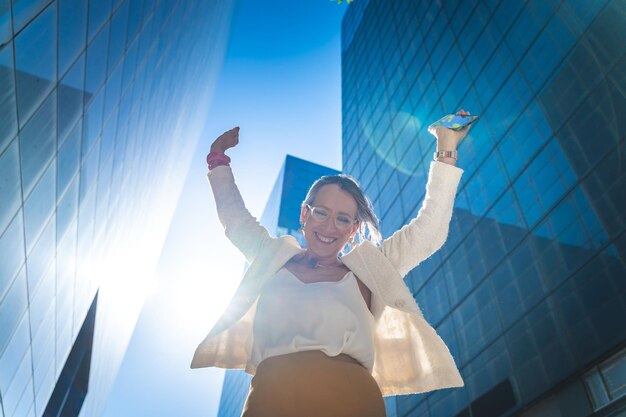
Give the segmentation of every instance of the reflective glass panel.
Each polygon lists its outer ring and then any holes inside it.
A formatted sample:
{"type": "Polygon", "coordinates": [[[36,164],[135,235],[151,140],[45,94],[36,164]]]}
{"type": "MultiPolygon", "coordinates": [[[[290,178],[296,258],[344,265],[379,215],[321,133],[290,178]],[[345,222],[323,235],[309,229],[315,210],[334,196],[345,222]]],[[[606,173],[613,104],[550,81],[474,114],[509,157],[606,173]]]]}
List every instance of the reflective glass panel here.
{"type": "Polygon", "coordinates": [[[103,88],[86,110],[85,113],[82,152],[83,156],[88,154],[100,134],[102,127],[102,122],[104,102],[104,90],[103,88]]]}
{"type": "MultiPolygon", "coordinates": [[[[56,220],[57,220],[57,233],[59,237],[62,237],[66,232],[72,221],[77,217],[78,197],[78,177],[75,177],[69,186],[68,190],[61,199],[58,204],[56,220]]],[[[70,260],[62,260],[66,262],[70,260]]]]}
{"type": "Polygon", "coordinates": [[[56,169],[56,161],[53,161],[42,178],[27,198],[24,204],[24,210],[25,232],[27,252],[31,249],[55,208],[56,202],[56,191],[55,187],[56,169]]]}
{"type": "Polygon", "coordinates": [[[0,0],[0,44],[3,44],[8,41],[11,37],[11,19],[10,0],[0,0]]]}
{"type": "Polygon", "coordinates": [[[49,0],[13,0],[12,2],[14,29],[14,33],[18,32],[45,7],[49,0]]]}
{"type": "Polygon", "coordinates": [[[112,17],[111,28],[112,26],[108,58],[108,69],[107,73],[109,76],[118,62],[126,46],[126,38],[128,19],[129,5],[129,1],[125,1],[112,17]]]}
{"type": "Polygon", "coordinates": [[[56,10],[55,3],[52,4],[31,23],[16,37],[14,42],[15,46],[17,89],[17,98],[20,127],[24,125],[51,90],[56,82],[56,10]]]}
{"type": "Polygon", "coordinates": [[[89,36],[88,38],[90,42],[106,20],[109,16],[111,12],[111,0],[89,0],[89,20],[88,24],[89,30],[89,36]]]}
{"type": "Polygon", "coordinates": [[[606,390],[605,385],[599,373],[597,372],[593,372],[585,377],[585,383],[588,391],[591,395],[593,402],[594,408],[597,409],[609,403],[610,399],[606,390]]]}
{"type": "Polygon", "coordinates": [[[2,319],[0,322],[0,352],[2,352],[11,338],[12,335],[26,309],[28,302],[26,291],[26,267],[22,269],[15,279],[6,293],[6,297],[2,298],[5,294],[4,292],[0,293],[0,316],[2,319]]]}
{"type": "MultiPolygon", "coordinates": [[[[60,224],[57,235],[57,260],[56,264],[57,270],[57,294],[67,293],[66,300],[71,300],[74,289],[76,256],[76,241],[77,219],[74,214],[64,232],[61,232],[64,226],[60,224]]],[[[70,188],[70,192],[75,189],[77,194],[78,181],[76,181],[70,188]]],[[[63,218],[63,214],[59,214],[56,219],[63,218]]],[[[68,309],[72,312],[73,305],[68,309]]],[[[74,209],[73,213],[77,212],[74,209]]]]}
{"type": "Polygon", "coordinates": [[[54,363],[54,338],[52,337],[53,333],[51,333],[45,343],[46,350],[46,354],[44,357],[44,364],[39,369],[35,368],[35,408],[36,412],[45,413],[45,408],[54,387],[55,380],[54,363]],[[41,371],[43,376],[39,382],[38,380],[38,372],[41,371]]]}
{"type": "MultiPolygon", "coordinates": [[[[80,174],[80,205],[82,206],[85,198],[95,185],[98,174],[99,158],[99,143],[96,145],[88,156],[83,158],[80,174]]],[[[89,217],[84,220],[93,219],[89,217]]]]}
{"type": "Polygon", "coordinates": [[[67,140],[62,145],[58,152],[57,161],[58,165],[57,170],[57,197],[62,196],[78,169],[80,162],[80,154],[82,121],[79,121],[69,135],[67,140]]]}
{"type": "Polygon", "coordinates": [[[126,91],[130,82],[134,75],[136,69],[137,57],[138,46],[138,42],[134,42],[128,49],[125,55],[123,60],[124,64],[122,87],[122,92],[126,91]]]}
{"type": "Polygon", "coordinates": [[[109,116],[113,110],[118,104],[120,99],[121,88],[122,74],[123,65],[121,64],[116,67],[116,69],[110,77],[106,84],[106,97],[104,119],[105,123],[108,120],[109,116]]]}
{"type": "Polygon", "coordinates": [[[29,194],[38,178],[43,172],[51,158],[55,155],[56,149],[56,90],[48,98],[33,117],[26,125],[21,132],[19,136],[20,140],[20,151],[23,187],[23,192],[26,197],[29,194]]]}
{"type": "MultiPolygon", "coordinates": [[[[31,323],[31,333],[37,337],[41,332],[46,333],[51,330],[54,320],[54,310],[55,296],[55,265],[51,264],[48,268],[39,286],[30,298],[30,304],[29,308],[31,323]],[[48,321],[46,328],[41,325],[48,321]]],[[[36,357],[34,362],[37,362],[36,357]]]]}
{"type": "Polygon", "coordinates": [[[62,143],[69,132],[74,126],[79,117],[81,116],[83,109],[84,78],[85,64],[84,53],[76,62],[60,82],[58,89],[58,121],[59,143],[62,143]]]}
{"type": "Polygon", "coordinates": [[[132,42],[136,35],[138,30],[141,25],[142,11],[143,10],[145,1],[143,0],[127,0],[130,4],[129,20],[128,24],[127,41],[127,45],[132,42]]]}
{"type": "Polygon", "coordinates": [[[610,361],[602,365],[601,368],[604,378],[607,383],[609,392],[613,401],[626,395],[626,352],[623,351],[610,361]]]}
{"type": "Polygon", "coordinates": [[[25,267],[20,272],[11,284],[11,285],[5,293],[6,288],[0,288],[0,322],[0,353],[4,350],[17,326],[27,306],[27,293],[25,267]]]}
{"type": "Polygon", "coordinates": [[[18,416],[24,416],[23,410],[20,412],[22,402],[26,400],[32,402],[32,386],[29,385],[32,383],[32,362],[30,352],[26,352],[13,379],[10,384],[8,390],[3,392],[2,403],[5,415],[18,416]],[[25,392],[30,388],[31,392],[25,392]]]}
{"type": "Polygon", "coordinates": [[[103,128],[101,148],[101,159],[105,160],[107,158],[113,153],[115,145],[116,132],[117,128],[118,111],[117,110],[113,112],[113,115],[108,119],[103,128]]]}
{"type": "Polygon", "coordinates": [[[11,144],[4,152],[0,154],[0,196],[3,196],[0,199],[0,234],[4,231],[10,221],[14,216],[18,209],[21,203],[21,186],[19,168],[19,157],[18,152],[17,139],[14,139],[11,144]]]}
{"type": "Polygon", "coordinates": [[[3,126],[0,130],[0,153],[4,149],[7,143],[16,135],[17,131],[16,104],[13,59],[13,43],[9,43],[0,49],[0,126],[3,126]]]}
{"type": "Polygon", "coordinates": [[[59,42],[58,46],[59,50],[59,74],[64,74],[78,55],[85,47],[87,24],[87,2],[80,0],[59,0],[59,42]]]}
{"type": "Polygon", "coordinates": [[[110,25],[107,25],[98,35],[95,39],[89,46],[87,52],[87,65],[85,85],[86,95],[86,103],[88,103],[104,81],[106,74],[106,67],[108,51],[109,31],[110,25]]]}
{"type": "Polygon", "coordinates": [[[23,223],[21,213],[19,213],[12,221],[2,235],[0,235],[0,294],[5,293],[19,269],[23,264],[25,260],[24,255],[23,223]]]}
{"type": "Polygon", "coordinates": [[[51,218],[33,249],[27,258],[27,267],[29,295],[32,302],[32,296],[41,282],[43,277],[51,263],[55,260],[56,244],[55,236],[56,230],[56,222],[54,218],[51,218]]]}
{"type": "Polygon", "coordinates": [[[0,356],[0,369],[3,369],[0,373],[0,388],[1,392],[6,392],[18,369],[25,354],[28,352],[30,340],[28,312],[22,316],[22,317],[17,329],[14,333],[3,353],[0,356]]]}

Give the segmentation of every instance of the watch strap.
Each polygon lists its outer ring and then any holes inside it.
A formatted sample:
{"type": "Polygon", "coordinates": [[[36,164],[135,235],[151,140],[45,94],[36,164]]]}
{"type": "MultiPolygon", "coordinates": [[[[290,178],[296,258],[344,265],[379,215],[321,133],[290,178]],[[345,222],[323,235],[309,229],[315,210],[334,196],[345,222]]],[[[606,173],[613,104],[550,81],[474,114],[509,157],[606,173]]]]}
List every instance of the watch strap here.
{"type": "Polygon", "coordinates": [[[456,150],[452,151],[435,151],[434,154],[433,158],[436,162],[440,157],[450,157],[454,159],[455,161],[458,160],[458,154],[456,150]]]}

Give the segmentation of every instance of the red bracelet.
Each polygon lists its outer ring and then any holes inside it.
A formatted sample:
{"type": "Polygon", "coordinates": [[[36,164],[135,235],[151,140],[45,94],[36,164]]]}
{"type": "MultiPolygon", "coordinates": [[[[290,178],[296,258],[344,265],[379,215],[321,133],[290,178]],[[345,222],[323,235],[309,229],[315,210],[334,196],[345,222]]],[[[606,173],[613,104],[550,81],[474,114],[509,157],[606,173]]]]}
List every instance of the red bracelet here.
{"type": "Polygon", "coordinates": [[[210,170],[217,166],[222,165],[228,165],[232,161],[231,160],[228,156],[223,153],[217,152],[210,152],[207,156],[208,169],[210,170]]]}
{"type": "Polygon", "coordinates": [[[218,161],[208,165],[208,167],[209,171],[216,167],[221,165],[225,165],[229,166],[229,163],[225,161],[218,161]]]}

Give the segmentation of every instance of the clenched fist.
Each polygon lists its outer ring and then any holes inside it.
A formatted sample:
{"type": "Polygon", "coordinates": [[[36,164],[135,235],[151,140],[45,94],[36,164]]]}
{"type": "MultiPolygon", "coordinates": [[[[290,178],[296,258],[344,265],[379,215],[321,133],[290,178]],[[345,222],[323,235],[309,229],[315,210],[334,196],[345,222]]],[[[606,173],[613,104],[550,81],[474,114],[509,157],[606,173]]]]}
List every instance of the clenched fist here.
{"type": "Polygon", "coordinates": [[[220,152],[222,153],[228,149],[236,146],[239,142],[239,127],[236,127],[225,132],[216,139],[211,146],[210,151],[213,152],[220,152]]]}

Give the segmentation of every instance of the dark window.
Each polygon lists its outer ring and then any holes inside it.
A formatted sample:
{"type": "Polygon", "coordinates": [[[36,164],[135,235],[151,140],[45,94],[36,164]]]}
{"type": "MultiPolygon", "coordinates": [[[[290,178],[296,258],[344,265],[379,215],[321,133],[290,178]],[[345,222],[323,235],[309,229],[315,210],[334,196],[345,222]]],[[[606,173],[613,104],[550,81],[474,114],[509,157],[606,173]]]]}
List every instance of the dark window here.
{"type": "Polygon", "coordinates": [[[469,409],[467,408],[466,408],[462,410],[462,411],[455,415],[455,417],[470,417],[469,409]]]}
{"type": "Polygon", "coordinates": [[[498,416],[502,415],[516,404],[515,396],[509,379],[506,379],[478,398],[471,403],[472,415],[484,417],[498,416]]]}

